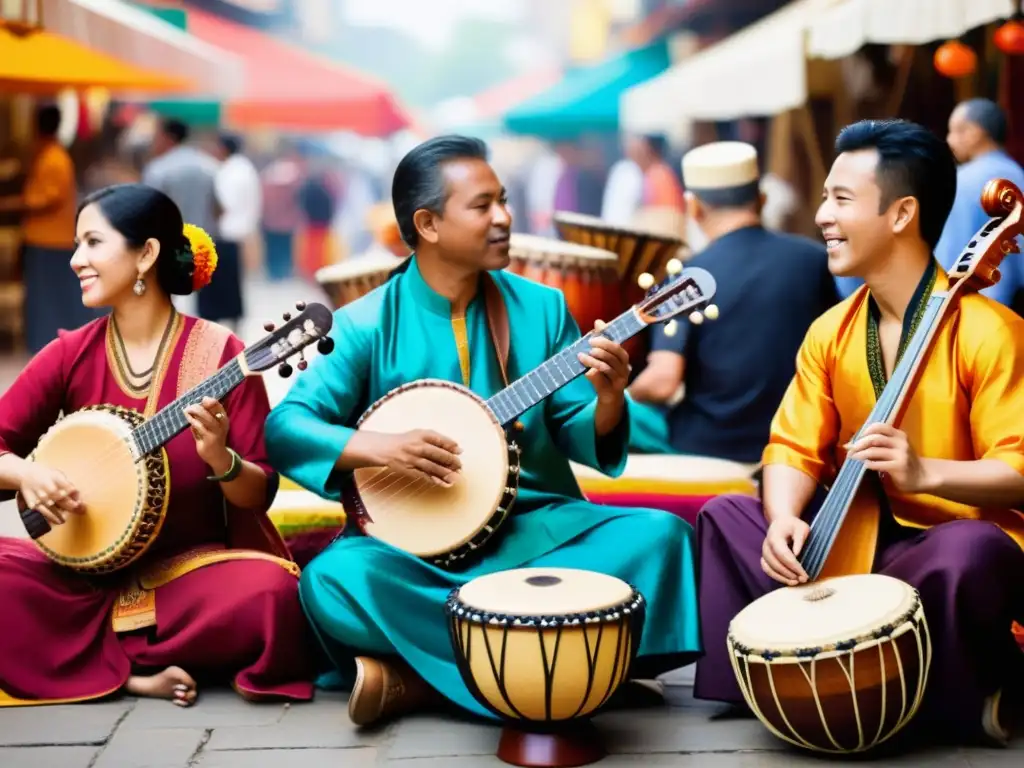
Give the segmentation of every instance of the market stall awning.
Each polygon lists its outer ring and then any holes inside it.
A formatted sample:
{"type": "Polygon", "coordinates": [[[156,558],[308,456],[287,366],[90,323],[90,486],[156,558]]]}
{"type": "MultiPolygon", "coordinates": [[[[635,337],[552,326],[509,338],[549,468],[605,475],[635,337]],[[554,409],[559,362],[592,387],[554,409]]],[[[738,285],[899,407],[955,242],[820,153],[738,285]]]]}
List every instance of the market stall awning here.
{"type": "Polygon", "coordinates": [[[971,29],[1012,16],[1019,3],[1012,0],[873,0],[844,0],[821,12],[809,26],[808,52],[810,56],[833,59],[850,55],[866,44],[923,44],[938,40],[955,39],[971,29]]]}
{"type": "Polygon", "coordinates": [[[632,130],[659,131],[677,130],[680,124],[694,120],[727,120],[744,116],[771,115],[799,106],[806,98],[805,30],[811,15],[828,0],[798,0],[685,60],[654,79],[630,89],[622,96],[623,125],[632,130]]]}
{"type": "Polygon", "coordinates": [[[244,72],[241,60],[224,52],[216,43],[204,42],[144,10],[119,0],[41,0],[44,25],[47,31],[76,41],[90,48],[143,70],[157,71],[192,82],[193,90],[212,96],[225,97],[239,92],[244,84],[244,72]]]}
{"type": "Polygon", "coordinates": [[[187,24],[189,33],[238,56],[244,63],[245,84],[240,94],[225,101],[222,116],[235,128],[266,127],[304,131],[351,131],[370,136],[384,136],[411,125],[411,119],[385,84],[369,76],[296,48],[256,29],[189,7],[187,24]]]}
{"type": "Polygon", "coordinates": [[[695,120],[728,120],[744,117],[776,115],[806,103],[808,96],[807,59],[835,59],[849,55],[868,43],[911,45],[957,37],[973,28],[1010,15],[1014,0],[801,0],[795,0],[783,8],[685,60],[657,78],[628,90],[623,97],[622,110],[623,126],[633,130],[678,130],[680,124],[695,120]]]}
{"type": "Polygon", "coordinates": [[[651,45],[618,55],[593,66],[568,71],[562,80],[553,87],[522,103],[505,114],[504,123],[507,130],[515,133],[532,135],[552,140],[570,140],[588,132],[618,131],[620,126],[619,111],[620,97],[625,90],[664,71],[671,64],[667,42],[663,39],[651,45]]]}
{"type": "Polygon", "coordinates": [[[100,87],[115,91],[127,91],[153,93],[173,93],[190,91],[192,84],[183,78],[170,77],[163,71],[144,69],[91,49],[77,42],[47,31],[37,31],[22,37],[0,27],[0,92],[53,95],[65,89],[78,89],[100,87]]]}

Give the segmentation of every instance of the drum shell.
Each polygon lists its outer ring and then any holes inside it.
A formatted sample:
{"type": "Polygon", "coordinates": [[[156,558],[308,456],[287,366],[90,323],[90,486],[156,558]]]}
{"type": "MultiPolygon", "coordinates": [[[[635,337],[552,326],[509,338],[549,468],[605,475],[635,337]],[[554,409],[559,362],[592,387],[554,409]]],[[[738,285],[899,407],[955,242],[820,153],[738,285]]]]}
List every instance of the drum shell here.
{"type": "Polygon", "coordinates": [[[606,611],[592,613],[590,619],[574,623],[574,617],[506,617],[477,612],[464,606],[458,599],[458,590],[453,590],[446,605],[450,634],[459,670],[466,685],[480,703],[502,718],[529,723],[534,727],[588,717],[601,708],[627,678],[641,642],[646,608],[643,598],[636,591],[628,604],[606,611]]]}

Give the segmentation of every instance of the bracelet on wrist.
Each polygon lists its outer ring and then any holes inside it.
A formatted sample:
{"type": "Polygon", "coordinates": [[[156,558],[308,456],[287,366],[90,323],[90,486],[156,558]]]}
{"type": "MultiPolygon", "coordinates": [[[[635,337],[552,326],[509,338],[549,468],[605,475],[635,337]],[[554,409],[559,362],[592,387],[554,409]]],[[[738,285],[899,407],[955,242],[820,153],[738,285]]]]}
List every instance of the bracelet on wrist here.
{"type": "Polygon", "coordinates": [[[235,479],[241,473],[242,467],[242,461],[237,452],[230,448],[226,448],[231,457],[231,464],[227,471],[221,475],[217,476],[208,476],[208,481],[219,482],[229,482],[235,479]]]}

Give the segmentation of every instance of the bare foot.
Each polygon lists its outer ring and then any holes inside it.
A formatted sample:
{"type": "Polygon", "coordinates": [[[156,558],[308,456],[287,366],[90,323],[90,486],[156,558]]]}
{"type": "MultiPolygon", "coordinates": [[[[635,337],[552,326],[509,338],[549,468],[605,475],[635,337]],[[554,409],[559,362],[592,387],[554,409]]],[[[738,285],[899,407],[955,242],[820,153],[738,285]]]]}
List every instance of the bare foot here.
{"type": "Polygon", "coordinates": [[[195,702],[197,694],[195,681],[182,669],[176,666],[172,666],[155,675],[149,676],[131,676],[125,687],[128,693],[141,697],[160,698],[172,700],[174,704],[183,707],[191,706],[195,702]]]}

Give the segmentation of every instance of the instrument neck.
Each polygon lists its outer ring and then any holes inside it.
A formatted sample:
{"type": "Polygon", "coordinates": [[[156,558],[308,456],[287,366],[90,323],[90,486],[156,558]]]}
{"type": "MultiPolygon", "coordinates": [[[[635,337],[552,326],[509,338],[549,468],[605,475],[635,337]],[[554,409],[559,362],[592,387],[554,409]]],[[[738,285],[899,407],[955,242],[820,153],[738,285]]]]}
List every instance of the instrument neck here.
{"type": "Polygon", "coordinates": [[[144,455],[161,447],[190,425],[183,411],[189,406],[200,403],[206,396],[218,400],[222,398],[244,381],[245,375],[237,357],[226,364],[210,377],[169,404],[134,430],[132,435],[139,449],[139,456],[144,455]]]}
{"type": "MultiPolygon", "coordinates": [[[[506,427],[514,422],[518,417],[562,387],[587,371],[586,367],[578,360],[578,355],[589,350],[589,333],[552,357],[526,375],[518,379],[489,399],[487,403],[502,425],[506,427]]],[[[647,325],[633,308],[615,319],[600,331],[601,335],[621,344],[641,331],[647,325]]]]}
{"type": "MultiPolygon", "coordinates": [[[[935,334],[953,298],[949,292],[939,292],[928,297],[919,323],[891,377],[884,387],[867,419],[850,442],[858,440],[867,427],[877,423],[892,424],[913,386],[918,371],[929,349],[935,334]]],[[[865,465],[857,459],[847,459],[842,466],[821,508],[811,525],[811,537],[799,559],[811,580],[818,578],[830,554],[843,523],[867,471],[865,465]]]]}

